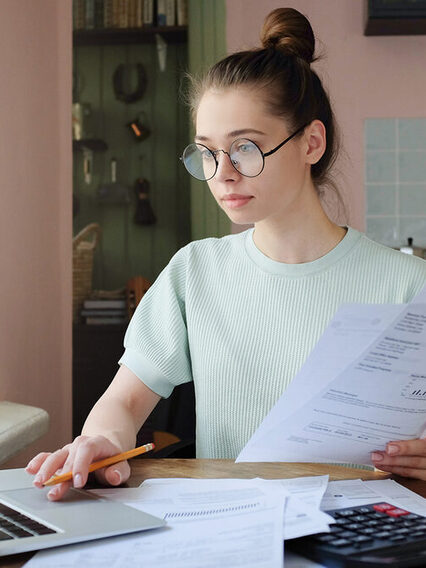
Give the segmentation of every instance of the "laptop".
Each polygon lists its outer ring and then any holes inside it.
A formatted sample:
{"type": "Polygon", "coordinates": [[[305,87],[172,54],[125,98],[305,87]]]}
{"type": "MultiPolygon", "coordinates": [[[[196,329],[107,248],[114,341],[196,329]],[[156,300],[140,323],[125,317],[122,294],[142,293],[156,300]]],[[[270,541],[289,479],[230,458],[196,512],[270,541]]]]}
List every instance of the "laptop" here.
{"type": "Polygon", "coordinates": [[[0,557],[7,555],[42,549],[162,527],[166,524],[163,520],[120,503],[107,500],[84,490],[71,489],[61,501],[55,502],[48,501],[46,494],[50,488],[40,489],[33,487],[32,482],[33,476],[26,473],[24,469],[0,470],[0,557]]]}

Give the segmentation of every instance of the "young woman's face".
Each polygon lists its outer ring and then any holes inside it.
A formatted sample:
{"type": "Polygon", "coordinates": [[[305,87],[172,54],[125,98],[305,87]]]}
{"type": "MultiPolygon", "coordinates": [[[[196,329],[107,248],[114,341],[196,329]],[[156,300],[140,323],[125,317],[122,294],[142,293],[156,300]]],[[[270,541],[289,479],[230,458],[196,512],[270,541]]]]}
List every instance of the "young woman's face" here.
{"type": "MultiPolygon", "coordinates": [[[[219,205],[233,222],[237,224],[258,223],[265,220],[281,222],[299,210],[303,204],[306,192],[312,190],[310,175],[310,167],[306,162],[306,145],[302,135],[292,139],[272,155],[265,157],[264,170],[256,177],[247,177],[239,173],[232,165],[228,156],[222,152],[217,153],[218,166],[215,176],[207,182],[212,193],[219,205]]],[[[202,144],[212,150],[222,149],[228,152],[233,141],[239,138],[245,138],[253,141],[265,153],[273,149],[294,132],[289,132],[283,120],[268,113],[260,97],[248,89],[229,89],[224,91],[207,91],[201,99],[197,112],[195,141],[202,144]]]]}

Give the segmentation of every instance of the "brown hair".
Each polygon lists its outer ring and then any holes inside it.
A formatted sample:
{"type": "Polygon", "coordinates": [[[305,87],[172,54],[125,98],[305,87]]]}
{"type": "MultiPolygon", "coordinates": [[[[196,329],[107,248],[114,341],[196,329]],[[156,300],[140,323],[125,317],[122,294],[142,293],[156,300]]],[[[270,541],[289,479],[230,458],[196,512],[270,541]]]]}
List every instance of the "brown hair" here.
{"type": "Polygon", "coordinates": [[[189,97],[192,114],[194,118],[202,95],[209,89],[221,90],[232,87],[245,87],[261,89],[265,92],[264,101],[269,112],[284,119],[289,129],[293,132],[317,119],[323,122],[327,135],[327,144],[325,152],[321,159],[311,167],[312,180],[319,191],[320,186],[328,185],[337,191],[331,179],[330,171],[337,154],[337,135],[334,117],[328,97],[318,76],[310,65],[314,61],[315,39],[310,23],[304,15],[292,8],[276,8],[266,18],[261,31],[262,47],[234,53],[214,64],[201,80],[192,78],[189,97]]]}

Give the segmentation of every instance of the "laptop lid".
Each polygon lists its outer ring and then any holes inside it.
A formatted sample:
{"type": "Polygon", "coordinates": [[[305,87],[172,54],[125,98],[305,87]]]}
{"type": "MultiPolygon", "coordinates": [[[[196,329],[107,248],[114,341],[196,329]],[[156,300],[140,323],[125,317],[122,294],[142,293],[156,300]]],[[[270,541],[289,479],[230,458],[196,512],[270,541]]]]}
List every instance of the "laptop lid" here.
{"type": "Polygon", "coordinates": [[[47,499],[48,488],[40,490],[32,486],[32,477],[23,469],[0,470],[0,556],[47,548],[106,537],[162,527],[166,524],[163,520],[125,505],[105,499],[83,490],[71,489],[62,501],[52,502],[47,499]]]}

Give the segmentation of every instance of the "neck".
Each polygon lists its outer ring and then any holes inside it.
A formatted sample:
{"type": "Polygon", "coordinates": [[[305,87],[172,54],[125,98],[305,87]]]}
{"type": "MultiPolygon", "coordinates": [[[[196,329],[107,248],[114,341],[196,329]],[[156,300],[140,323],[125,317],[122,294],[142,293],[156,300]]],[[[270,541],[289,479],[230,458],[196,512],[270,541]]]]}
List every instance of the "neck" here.
{"type": "Polygon", "coordinates": [[[284,219],[270,219],[256,223],[253,238],[258,249],[271,259],[280,262],[291,264],[311,262],[323,256],[333,249],[343,238],[347,230],[335,224],[328,218],[317,198],[311,207],[305,207],[300,215],[290,214],[284,219]]]}

